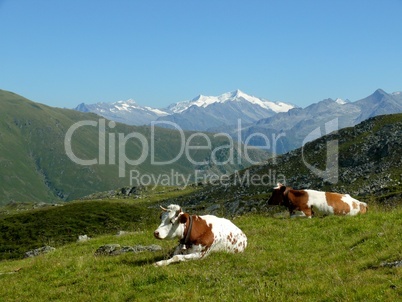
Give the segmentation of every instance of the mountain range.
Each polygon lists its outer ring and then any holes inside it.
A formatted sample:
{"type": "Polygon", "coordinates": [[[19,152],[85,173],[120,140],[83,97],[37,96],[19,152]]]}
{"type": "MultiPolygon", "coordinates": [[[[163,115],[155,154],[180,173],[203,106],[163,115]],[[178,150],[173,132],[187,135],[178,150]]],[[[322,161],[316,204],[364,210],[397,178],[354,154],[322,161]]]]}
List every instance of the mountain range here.
{"type": "Polygon", "coordinates": [[[234,138],[250,145],[266,149],[271,152],[281,154],[302,146],[306,139],[316,138],[326,133],[319,130],[329,123],[335,123],[332,130],[353,126],[366,119],[377,115],[397,113],[402,112],[402,92],[387,93],[380,88],[366,98],[353,102],[346,100],[329,98],[302,108],[283,102],[274,102],[249,95],[239,90],[223,94],[219,96],[206,96],[200,95],[192,100],[175,103],[163,109],[157,109],[146,107],[142,107],[131,101],[111,103],[101,103],[90,105],[81,104],[75,109],[81,111],[90,111],[114,120],[130,124],[139,124],[157,121],[159,126],[169,128],[178,128],[196,131],[205,131],[217,133],[225,133],[234,138]]]}
{"type": "Polygon", "coordinates": [[[217,96],[208,96],[200,95],[191,100],[179,102],[172,104],[166,108],[159,109],[141,106],[132,100],[107,103],[103,102],[88,105],[84,103],[80,104],[74,109],[83,112],[92,112],[102,116],[108,119],[132,125],[141,125],[148,124],[154,121],[161,121],[160,125],[164,126],[162,121],[172,122],[177,124],[181,129],[185,130],[204,131],[214,127],[237,124],[237,120],[240,119],[245,123],[252,123],[264,118],[272,116],[279,112],[285,112],[292,108],[296,108],[292,104],[281,102],[274,102],[246,94],[240,90],[238,90],[217,96]]]}
{"type": "MultiPolygon", "coordinates": [[[[340,102],[339,100],[327,99],[321,101],[310,105],[305,108],[294,108],[286,112],[277,114],[271,117],[260,120],[252,125],[245,127],[241,130],[241,136],[243,139],[258,132],[262,136],[270,137],[282,135],[280,139],[277,143],[275,153],[282,154],[295,149],[301,146],[308,141],[342,128],[353,126],[369,118],[380,115],[398,113],[402,112],[402,96],[401,92],[387,93],[383,89],[379,89],[367,97],[354,102],[340,102]],[[330,129],[325,130],[330,124],[334,126],[330,129]]],[[[234,138],[240,134],[233,130],[231,134],[234,138]]],[[[261,144],[261,142],[255,141],[250,144],[255,145],[261,144]]]]}

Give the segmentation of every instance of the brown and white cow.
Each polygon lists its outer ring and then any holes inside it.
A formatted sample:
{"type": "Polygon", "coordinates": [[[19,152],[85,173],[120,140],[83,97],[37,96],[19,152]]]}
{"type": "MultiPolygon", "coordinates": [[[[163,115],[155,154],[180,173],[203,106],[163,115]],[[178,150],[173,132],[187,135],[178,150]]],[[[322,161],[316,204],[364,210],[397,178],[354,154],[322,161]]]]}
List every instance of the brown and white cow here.
{"type": "Polygon", "coordinates": [[[302,215],[310,218],[314,215],[313,206],[323,213],[337,215],[348,215],[353,216],[359,213],[366,213],[368,208],[366,203],[356,200],[349,195],[330,192],[326,192],[311,190],[295,190],[290,187],[287,187],[280,183],[278,183],[276,188],[274,188],[271,198],[268,201],[268,205],[283,205],[288,208],[291,217],[295,217],[295,211],[300,211],[304,214],[302,215]]]}
{"type": "Polygon", "coordinates": [[[212,215],[203,215],[205,216],[192,215],[183,212],[180,206],[176,205],[170,205],[166,208],[161,207],[163,211],[161,215],[161,223],[158,228],[154,231],[154,236],[158,239],[173,239],[177,238],[181,241],[174,251],[172,258],[166,260],[162,260],[155,263],[156,266],[168,265],[171,263],[196,259],[200,259],[206,256],[211,252],[216,251],[224,251],[232,253],[236,253],[243,252],[247,245],[247,237],[239,228],[230,221],[224,218],[220,218],[212,215]]]}

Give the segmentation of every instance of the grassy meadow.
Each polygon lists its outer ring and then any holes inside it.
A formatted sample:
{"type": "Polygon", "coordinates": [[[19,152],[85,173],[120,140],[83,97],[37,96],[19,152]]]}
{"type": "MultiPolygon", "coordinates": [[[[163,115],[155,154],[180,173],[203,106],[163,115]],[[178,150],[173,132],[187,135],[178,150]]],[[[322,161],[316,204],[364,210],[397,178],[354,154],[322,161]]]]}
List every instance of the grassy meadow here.
{"type": "MultiPolygon", "coordinates": [[[[202,260],[176,264],[164,267],[153,267],[153,263],[166,257],[178,241],[159,241],[153,238],[153,230],[157,227],[159,212],[154,214],[155,218],[135,227],[133,223],[126,231],[132,232],[123,236],[99,235],[86,242],[65,244],[48,254],[32,258],[16,260],[4,260],[0,262],[0,301],[193,301],[397,301],[402,299],[402,267],[383,267],[381,263],[402,260],[402,208],[387,210],[372,205],[368,214],[354,217],[339,217],[331,216],[308,219],[301,218],[291,219],[286,215],[262,213],[243,215],[232,220],[248,235],[248,246],[244,254],[215,253],[202,260]],[[129,246],[159,244],[164,250],[157,252],[128,253],[116,256],[93,256],[99,246],[112,243],[129,246]]],[[[138,207],[149,208],[149,203],[143,201],[138,207]]]]}

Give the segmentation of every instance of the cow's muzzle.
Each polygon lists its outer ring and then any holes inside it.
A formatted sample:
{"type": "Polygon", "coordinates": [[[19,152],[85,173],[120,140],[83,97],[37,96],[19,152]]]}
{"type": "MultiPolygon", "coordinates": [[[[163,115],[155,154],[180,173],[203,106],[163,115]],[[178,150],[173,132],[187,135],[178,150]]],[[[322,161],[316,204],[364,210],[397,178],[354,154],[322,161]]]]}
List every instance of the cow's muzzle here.
{"type": "Polygon", "coordinates": [[[160,237],[160,235],[158,231],[154,231],[154,237],[158,239],[162,239],[160,237]]]}

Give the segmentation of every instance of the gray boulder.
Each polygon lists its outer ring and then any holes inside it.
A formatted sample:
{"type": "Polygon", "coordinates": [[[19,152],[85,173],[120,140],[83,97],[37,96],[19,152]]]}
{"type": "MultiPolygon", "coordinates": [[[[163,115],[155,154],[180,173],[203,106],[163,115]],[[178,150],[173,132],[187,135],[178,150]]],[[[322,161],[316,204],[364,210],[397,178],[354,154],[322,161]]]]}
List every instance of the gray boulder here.
{"type": "Polygon", "coordinates": [[[48,253],[55,250],[55,248],[50,246],[43,246],[43,247],[32,250],[25,253],[25,258],[33,257],[48,253]]]}
{"type": "Polygon", "coordinates": [[[161,246],[157,245],[141,246],[143,245],[127,246],[123,246],[123,247],[118,244],[107,244],[100,247],[96,250],[94,255],[97,256],[111,256],[118,255],[130,252],[135,253],[137,253],[145,251],[154,252],[162,250],[161,246]]]}

